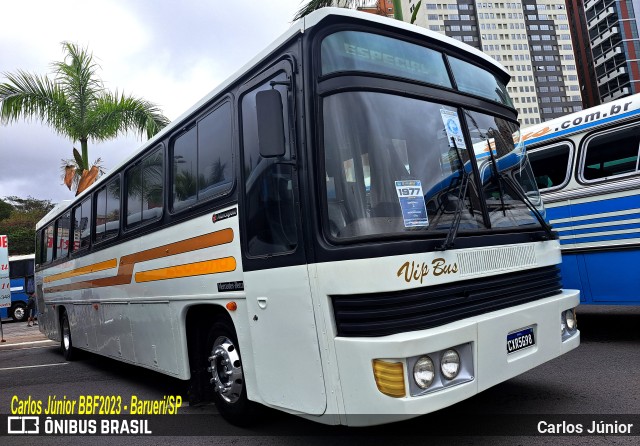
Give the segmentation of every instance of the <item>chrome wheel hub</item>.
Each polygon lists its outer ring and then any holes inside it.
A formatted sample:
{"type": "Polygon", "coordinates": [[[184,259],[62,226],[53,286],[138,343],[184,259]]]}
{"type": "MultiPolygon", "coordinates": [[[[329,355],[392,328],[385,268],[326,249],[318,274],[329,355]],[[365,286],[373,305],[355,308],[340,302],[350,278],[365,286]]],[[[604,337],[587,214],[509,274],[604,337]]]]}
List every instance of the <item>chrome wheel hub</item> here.
{"type": "Polygon", "coordinates": [[[214,343],[211,356],[208,359],[210,365],[207,370],[213,375],[209,382],[214,385],[216,392],[228,403],[234,403],[239,400],[243,387],[243,379],[242,368],[238,352],[232,341],[226,337],[218,337],[214,343]]]}
{"type": "Polygon", "coordinates": [[[62,331],[63,343],[65,350],[69,350],[71,341],[70,340],[70,331],[68,321],[65,319],[63,322],[63,327],[62,331]]]}
{"type": "Polygon", "coordinates": [[[25,314],[25,309],[21,307],[16,307],[14,310],[14,315],[15,319],[20,320],[21,320],[24,318],[25,314]]]}

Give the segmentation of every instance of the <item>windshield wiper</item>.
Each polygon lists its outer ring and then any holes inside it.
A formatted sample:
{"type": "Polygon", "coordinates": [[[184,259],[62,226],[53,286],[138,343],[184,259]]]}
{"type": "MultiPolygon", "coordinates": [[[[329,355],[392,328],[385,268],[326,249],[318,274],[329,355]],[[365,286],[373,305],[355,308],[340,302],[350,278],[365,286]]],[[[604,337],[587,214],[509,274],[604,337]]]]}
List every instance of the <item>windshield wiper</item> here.
{"type": "Polygon", "coordinates": [[[506,216],[506,210],[504,202],[504,197],[503,182],[505,182],[525,204],[534,215],[548,235],[550,240],[557,239],[557,235],[552,230],[552,229],[526,194],[521,190],[517,184],[513,184],[511,179],[499,171],[491,146],[489,139],[487,139],[492,167],[494,175],[498,184],[499,193],[503,215],[506,216]]]}
{"type": "Polygon", "coordinates": [[[462,215],[463,208],[470,176],[464,167],[464,163],[460,154],[456,143],[454,137],[450,137],[458,160],[458,168],[460,179],[459,189],[454,217],[448,233],[442,245],[436,249],[443,251],[447,250],[453,247],[458,230],[462,215]]]}
{"type": "Polygon", "coordinates": [[[500,179],[500,175],[494,155],[491,146],[490,140],[488,138],[487,141],[488,147],[493,173],[498,185],[498,191],[500,199],[503,216],[507,217],[506,216],[506,211],[504,201],[504,191],[502,187],[502,183],[500,179]]]}
{"type": "Polygon", "coordinates": [[[541,225],[547,234],[549,240],[554,240],[558,238],[557,234],[553,232],[552,228],[546,221],[537,208],[524,191],[520,189],[519,185],[515,184],[512,179],[505,175],[499,173],[499,181],[503,181],[509,185],[509,186],[515,193],[525,204],[534,215],[541,225]]]}

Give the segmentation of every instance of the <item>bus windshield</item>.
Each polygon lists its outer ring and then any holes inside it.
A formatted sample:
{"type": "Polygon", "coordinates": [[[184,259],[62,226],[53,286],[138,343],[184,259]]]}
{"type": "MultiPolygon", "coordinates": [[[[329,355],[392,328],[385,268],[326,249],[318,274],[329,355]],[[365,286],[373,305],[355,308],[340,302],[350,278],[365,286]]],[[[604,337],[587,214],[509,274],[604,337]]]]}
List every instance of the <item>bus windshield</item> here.
{"type": "Polygon", "coordinates": [[[441,237],[449,230],[455,218],[460,218],[459,233],[487,230],[492,227],[507,228],[539,226],[539,222],[511,189],[518,181],[534,205],[541,206],[537,189],[524,155],[517,125],[488,115],[465,111],[461,117],[457,108],[435,102],[375,92],[354,91],[335,94],[325,98],[323,104],[325,171],[328,227],[331,238],[342,239],[376,236],[434,232],[434,236],[441,237]],[[477,160],[484,190],[478,195],[472,163],[477,160]],[[464,119],[471,131],[472,150],[467,149],[462,128],[464,119]],[[486,203],[491,225],[487,226],[482,211],[482,202],[486,203]],[[500,182],[492,168],[497,165],[498,174],[508,180],[500,182]],[[490,155],[494,157],[496,163],[489,163],[490,155]],[[489,142],[492,146],[492,153],[487,152],[489,142]]]}

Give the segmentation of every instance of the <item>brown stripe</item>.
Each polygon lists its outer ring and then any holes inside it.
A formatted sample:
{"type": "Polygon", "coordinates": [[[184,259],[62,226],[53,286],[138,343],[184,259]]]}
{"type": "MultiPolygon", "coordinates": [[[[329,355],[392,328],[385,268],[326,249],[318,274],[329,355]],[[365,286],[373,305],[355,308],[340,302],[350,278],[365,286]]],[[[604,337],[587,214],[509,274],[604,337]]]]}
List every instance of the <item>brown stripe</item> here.
{"type": "Polygon", "coordinates": [[[87,289],[130,284],[135,264],[141,262],[158,259],[184,253],[228,243],[232,242],[234,237],[233,230],[229,228],[189,239],[161,246],[125,256],[121,257],[117,276],[79,282],[47,288],[43,291],[50,293],[87,289]]]}
{"type": "Polygon", "coordinates": [[[66,272],[52,275],[44,278],[44,282],[47,283],[64,279],[101,271],[108,269],[115,268],[117,265],[117,259],[112,259],[107,261],[97,263],[66,272]]]}

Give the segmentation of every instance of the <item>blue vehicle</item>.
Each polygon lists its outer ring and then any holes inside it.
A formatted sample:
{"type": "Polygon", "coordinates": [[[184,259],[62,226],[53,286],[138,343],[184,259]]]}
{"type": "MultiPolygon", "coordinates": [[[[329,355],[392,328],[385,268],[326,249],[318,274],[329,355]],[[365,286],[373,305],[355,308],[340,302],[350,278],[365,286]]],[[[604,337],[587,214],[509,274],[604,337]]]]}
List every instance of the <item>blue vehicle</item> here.
{"type": "Polygon", "coordinates": [[[640,93],[530,127],[522,130],[532,168],[546,208],[548,220],[559,234],[563,258],[561,270],[564,288],[579,289],[582,304],[640,305],[640,277],[637,266],[640,259],[640,93]]]}
{"type": "Polygon", "coordinates": [[[25,321],[28,317],[26,310],[28,297],[27,293],[34,290],[34,262],[35,254],[30,255],[12,256],[9,257],[9,267],[11,294],[11,308],[0,308],[0,317],[4,319],[10,317],[15,321],[25,321]]]}

